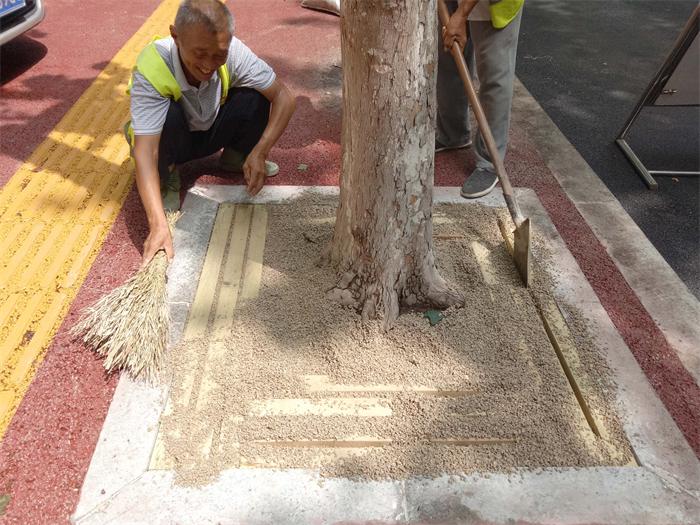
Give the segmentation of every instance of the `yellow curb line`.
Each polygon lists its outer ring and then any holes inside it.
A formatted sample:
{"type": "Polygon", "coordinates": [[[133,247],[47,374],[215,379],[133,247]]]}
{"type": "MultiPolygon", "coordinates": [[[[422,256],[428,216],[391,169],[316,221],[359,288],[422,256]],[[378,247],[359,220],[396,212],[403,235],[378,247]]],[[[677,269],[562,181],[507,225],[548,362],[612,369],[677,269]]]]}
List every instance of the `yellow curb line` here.
{"type": "Polygon", "coordinates": [[[157,34],[165,34],[176,13],[180,0],[164,0],[104,69],[68,112],[12,177],[0,192],[0,440],[4,434],[35,373],[95,259],[133,184],[131,164],[128,160],[128,148],[121,131],[121,125],[128,117],[128,98],[125,92],[131,69],[140,50],[157,34]]]}

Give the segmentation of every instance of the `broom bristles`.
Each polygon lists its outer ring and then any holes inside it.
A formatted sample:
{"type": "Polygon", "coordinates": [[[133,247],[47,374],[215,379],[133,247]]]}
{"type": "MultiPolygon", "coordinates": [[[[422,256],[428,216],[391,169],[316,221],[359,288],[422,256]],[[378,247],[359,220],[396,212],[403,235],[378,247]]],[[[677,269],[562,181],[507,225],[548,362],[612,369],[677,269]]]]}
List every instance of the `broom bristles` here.
{"type": "MultiPolygon", "coordinates": [[[[74,336],[79,336],[86,345],[104,358],[104,366],[107,371],[126,370],[133,378],[143,378],[149,382],[154,381],[161,367],[168,341],[169,317],[169,309],[167,303],[166,277],[168,265],[167,256],[163,251],[159,251],[150,262],[124,283],[83,311],[80,322],[75,325],[71,331],[74,336]]],[[[168,221],[171,228],[180,216],[179,212],[168,214],[168,221]]]]}

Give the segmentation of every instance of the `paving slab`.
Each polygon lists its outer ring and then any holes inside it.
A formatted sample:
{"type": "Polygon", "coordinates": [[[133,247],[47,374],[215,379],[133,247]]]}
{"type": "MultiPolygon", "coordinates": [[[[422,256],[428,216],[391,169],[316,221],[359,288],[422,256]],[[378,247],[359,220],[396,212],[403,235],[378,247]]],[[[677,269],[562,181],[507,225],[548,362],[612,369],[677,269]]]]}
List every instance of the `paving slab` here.
{"type": "MultiPolygon", "coordinates": [[[[534,194],[531,190],[517,190],[526,216],[530,216],[559,265],[559,285],[556,291],[557,302],[587,312],[605,358],[617,381],[616,408],[640,466],[612,468],[562,468],[499,474],[485,472],[468,476],[374,482],[320,477],[316,470],[228,469],[214,483],[198,489],[176,486],[172,472],[149,470],[160,416],[168,399],[168,386],[148,387],[122,376],[81,491],[80,500],[72,521],[79,523],[127,522],[132,523],[309,523],[360,522],[411,523],[425,521],[507,523],[519,520],[531,523],[695,523],[700,512],[700,464],[645,377],[534,194]]],[[[175,324],[171,339],[176,342],[182,334],[187,306],[193,303],[199,273],[219,203],[252,201],[241,187],[195,186],[187,196],[175,236],[176,257],[169,277],[169,295],[175,324]]],[[[338,188],[267,187],[253,200],[256,204],[281,202],[309,192],[335,194],[338,188]]],[[[457,188],[435,188],[435,202],[464,203],[457,188]]],[[[479,203],[503,208],[502,193],[495,191],[479,203]]]]}

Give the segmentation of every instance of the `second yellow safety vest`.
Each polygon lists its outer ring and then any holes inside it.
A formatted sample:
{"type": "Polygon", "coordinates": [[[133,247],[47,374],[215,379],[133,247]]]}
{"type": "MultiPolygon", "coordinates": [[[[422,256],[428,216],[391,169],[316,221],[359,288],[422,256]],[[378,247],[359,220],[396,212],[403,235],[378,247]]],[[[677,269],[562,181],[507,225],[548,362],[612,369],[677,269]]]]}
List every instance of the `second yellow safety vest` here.
{"type": "Polygon", "coordinates": [[[489,7],[492,24],[496,29],[501,29],[507,26],[517,15],[524,3],[524,0],[501,0],[495,3],[490,3],[489,7]]]}

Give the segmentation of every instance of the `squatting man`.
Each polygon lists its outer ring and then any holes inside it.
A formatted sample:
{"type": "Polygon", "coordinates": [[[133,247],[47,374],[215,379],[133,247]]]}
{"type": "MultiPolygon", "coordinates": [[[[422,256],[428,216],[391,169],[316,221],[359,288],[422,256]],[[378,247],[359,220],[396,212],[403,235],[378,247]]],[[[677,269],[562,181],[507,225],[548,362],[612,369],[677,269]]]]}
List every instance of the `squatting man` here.
{"type": "Polygon", "coordinates": [[[256,195],[264,185],[266,177],[277,175],[279,167],[267,159],[271,149],[283,133],[295,109],[294,98],[288,88],[276,76],[271,67],[234,36],[234,19],[228,8],[218,0],[184,0],[179,7],[168,38],[157,38],[140,53],[130,82],[131,118],[124,131],[131,146],[136,168],[136,184],[148,219],[149,233],[144,243],[143,264],[147,263],[162,248],[170,259],[174,255],[171,235],[166,220],[165,210],[179,208],[180,183],[177,165],[210,155],[223,149],[220,159],[221,170],[243,173],[250,195],[256,195]]]}

